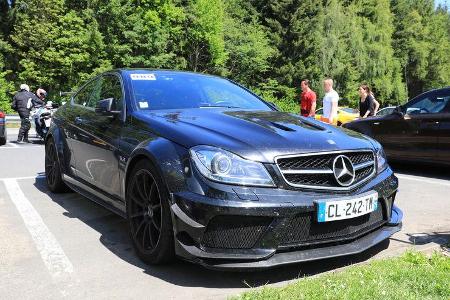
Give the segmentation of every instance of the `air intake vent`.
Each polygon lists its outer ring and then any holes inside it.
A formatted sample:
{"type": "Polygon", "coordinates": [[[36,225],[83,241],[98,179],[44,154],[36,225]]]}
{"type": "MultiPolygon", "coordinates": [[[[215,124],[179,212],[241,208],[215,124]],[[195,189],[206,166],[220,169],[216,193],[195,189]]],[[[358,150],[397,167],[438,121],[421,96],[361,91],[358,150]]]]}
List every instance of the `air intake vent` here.
{"type": "Polygon", "coordinates": [[[210,221],[204,234],[201,242],[202,246],[213,248],[232,249],[248,249],[252,248],[266,230],[272,221],[272,218],[268,217],[238,216],[216,216],[210,221]]]}

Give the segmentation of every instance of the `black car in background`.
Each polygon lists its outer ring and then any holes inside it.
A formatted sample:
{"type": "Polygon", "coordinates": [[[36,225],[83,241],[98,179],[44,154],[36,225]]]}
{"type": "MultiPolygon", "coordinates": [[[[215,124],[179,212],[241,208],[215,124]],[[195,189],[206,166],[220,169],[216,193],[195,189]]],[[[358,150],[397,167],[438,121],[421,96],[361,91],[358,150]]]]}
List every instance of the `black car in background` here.
{"type": "Polygon", "coordinates": [[[381,144],[372,139],[307,118],[280,112],[241,86],[220,77],[185,72],[141,70],[117,70],[102,74],[90,80],[63,106],[55,113],[46,141],[45,169],[49,190],[59,193],[69,187],[128,219],[129,230],[135,251],[145,262],[154,264],[168,262],[176,256],[216,269],[253,269],[359,253],[386,239],[401,228],[402,211],[393,204],[399,182],[387,164],[381,144]]]}
{"type": "Polygon", "coordinates": [[[407,161],[444,164],[450,165],[450,87],[425,92],[404,104],[398,107],[389,115],[356,120],[352,122],[345,124],[344,127],[367,135],[379,141],[383,146],[389,159],[407,161]]]}
{"type": "Polygon", "coordinates": [[[0,146],[6,144],[7,139],[6,122],[6,116],[4,112],[0,111],[0,146]]]}

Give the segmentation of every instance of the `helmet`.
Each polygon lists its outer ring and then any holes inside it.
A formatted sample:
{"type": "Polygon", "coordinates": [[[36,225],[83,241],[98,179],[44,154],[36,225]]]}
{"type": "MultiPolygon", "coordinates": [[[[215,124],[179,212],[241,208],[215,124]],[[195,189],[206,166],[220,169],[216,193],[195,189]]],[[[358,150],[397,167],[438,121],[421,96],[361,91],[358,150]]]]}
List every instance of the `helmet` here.
{"type": "Polygon", "coordinates": [[[26,84],[21,84],[20,86],[20,90],[25,90],[29,92],[30,90],[29,86],[26,84]]]}
{"type": "Polygon", "coordinates": [[[41,98],[46,98],[47,94],[47,93],[44,89],[40,88],[36,91],[36,95],[40,98],[43,99],[41,98]]]}

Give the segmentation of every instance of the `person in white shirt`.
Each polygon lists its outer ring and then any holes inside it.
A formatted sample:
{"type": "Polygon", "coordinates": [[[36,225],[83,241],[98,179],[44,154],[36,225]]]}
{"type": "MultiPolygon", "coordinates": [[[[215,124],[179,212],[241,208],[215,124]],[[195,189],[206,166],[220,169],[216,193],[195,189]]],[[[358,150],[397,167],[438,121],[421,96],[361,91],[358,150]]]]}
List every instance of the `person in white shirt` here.
{"type": "Polygon", "coordinates": [[[324,80],[323,84],[325,93],[325,95],[323,98],[323,114],[321,120],[332,125],[337,118],[338,106],[339,95],[333,88],[333,80],[329,78],[324,80]]]}

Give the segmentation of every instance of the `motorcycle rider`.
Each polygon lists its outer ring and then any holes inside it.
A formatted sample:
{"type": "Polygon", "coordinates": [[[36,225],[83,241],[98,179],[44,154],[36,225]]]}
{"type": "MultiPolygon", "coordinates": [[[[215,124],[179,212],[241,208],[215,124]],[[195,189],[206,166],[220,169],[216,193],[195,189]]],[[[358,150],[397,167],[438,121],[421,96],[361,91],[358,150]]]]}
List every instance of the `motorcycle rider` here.
{"type": "MultiPolygon", "coordinates": [[[[45,105],[45,98],[47,97],[47,93],[44,89],[40,88],[36,91],[36,95],[45,105]]],[[[42,130],[40,122],[38,117],[34,118],[35,122],[35,126],[36,130],[37,133],[42,136],[42,130]]]]}
{"type": "Polygon", "coordinates": [[[18,112],[21,119],[21,126],[19,130],[17,142],[18,143],[26,142],[29,143],[28,137],[28,133],[31,127],[31,124],[29,118],[31,109],[35,106],[44,104],[45,103],[34,94],[30,92],[30,87],[26,84],[20,84],[20,91],[15,94],[11,107],[14,110],[18,112]]]}
{"type": "Polygon", "coordinates": [[[47,97],[47,93],[44,89],[40,88],[36,91],[36,96],[41,100],[44,102],[45,102],[45,98],[47,97]]]}

